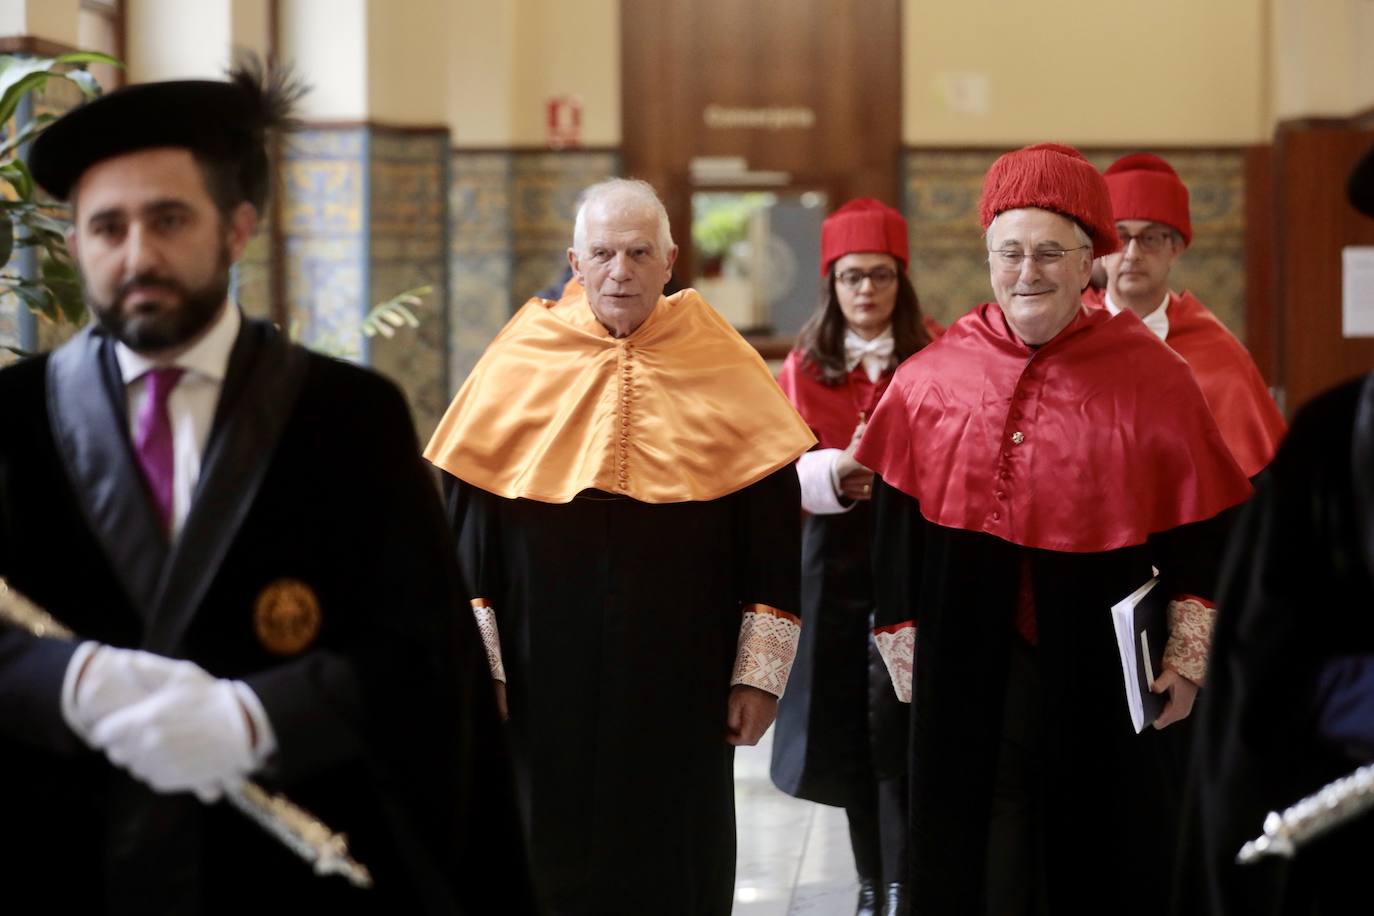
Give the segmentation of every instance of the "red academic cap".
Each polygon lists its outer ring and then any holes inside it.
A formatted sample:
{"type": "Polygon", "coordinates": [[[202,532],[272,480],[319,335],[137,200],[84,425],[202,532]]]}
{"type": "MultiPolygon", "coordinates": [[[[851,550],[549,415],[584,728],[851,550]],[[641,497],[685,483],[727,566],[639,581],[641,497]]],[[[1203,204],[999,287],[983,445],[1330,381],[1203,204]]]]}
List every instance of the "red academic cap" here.
{"type": "Polygon", "coordinates": [[[997,215],[1005,211],[1023,208],[1038,208],[1054,212],[1074,220],[1087,232],[1093,243],[1093,257],[1101,257],[1119,250],[1120,243],[1116,233],[1108,190],[1102,176],[1075,148],[1047,142],[1030,146],[1002,155],[988,170],[979,205],[981,224],[985,230],[997,215]]]}
{"type": "Polygon", "coordinates": [[[908,263],[908,240],[907,223],[899,212],[873,198],[857,198],[846,203],[824,220],[822,230],[820,274],[825,277],[834,261],[848,254],[860,252],[870,252],[888,254],[900,261],[904,270],[908,263]]]}
{"type": "Polygon", "coordinates": [[[1105,170],[1104,178],[1110,194],[1115,220],[1146,220],[1170,226],[1181,234],[1186,245],[1191,244],[1192,232],[1190,219],[1188,190],[1172,167],[1161,157],[1148,153],[1136,153],[1120,158],[1105,170]]]}

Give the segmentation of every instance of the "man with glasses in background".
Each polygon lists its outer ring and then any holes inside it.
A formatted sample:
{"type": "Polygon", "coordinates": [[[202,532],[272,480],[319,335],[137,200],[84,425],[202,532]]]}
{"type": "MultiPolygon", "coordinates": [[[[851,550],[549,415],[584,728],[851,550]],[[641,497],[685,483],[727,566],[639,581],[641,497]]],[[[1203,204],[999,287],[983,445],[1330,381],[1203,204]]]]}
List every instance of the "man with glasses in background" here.
{"type": "Polygon", "coordinates": [[[876,637],[899,694],[912,700],[911,793],[913,913],[1062,913],[1095,912],[1156,914],[1165,910],[1186,744],[1181,727],[1203,678],[1214,609],[1208,601],[1229,509],[1246,498],[1251,488],[1229,452],[1186,363],[1154,339],[1132,312],[1114,316],[1080,303],[1094,260],[1119,248],[1103,177],[1074,149],[1045,143],[1004,155],[989,170],[980,203],[995,301],[974,308],[937,341],[899,367],[858,448],[857,460],[874,471],[876,637]],[[1128,710],[1110,608],[1152,577],[1154,566],[1169,604],[1170,635],[1153,689],[1168,699],[1154,726],[1136,734],[1128,710]]]}
{"type": "MultiPolygon", "coordinates": [[[[1227,328],[1189,292],[1173,293],[1169,285],[1170,271],[1192,240],[1188,190],[1172,167],[1162,157],[1138,152],[1117,160],[1104,172],[1122,250],[1102,259],[1108,280],[1105,292],[1096,294],[1112,315],[1128,309],[1140,317],[1148,328],[1186,360],[1191,367],[1227,443],[1246,476],[1253,478],[1272,458],[1287,427],[1249,353],[1227,328]]],[[[1092,303],[1092,290],[1084,297],[1092,303]]]]}

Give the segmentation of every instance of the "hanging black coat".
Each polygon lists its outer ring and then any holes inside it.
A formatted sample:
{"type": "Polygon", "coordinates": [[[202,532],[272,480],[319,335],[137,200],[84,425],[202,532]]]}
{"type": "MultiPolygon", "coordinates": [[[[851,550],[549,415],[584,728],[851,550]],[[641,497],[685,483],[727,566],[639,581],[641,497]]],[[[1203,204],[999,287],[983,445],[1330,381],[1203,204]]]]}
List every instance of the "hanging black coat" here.
{"type": "Polygon", "coordinates": [[[1208,688],[1200,695],[1186,838],[1178,857],[1180,895],[1175,910],[1179,914],[1243,914],[1249,916],[1365,912],[1369,895],[1367,874],[1374,843],[1374,818],[1366,816],[1302,848],[1291,862],[1273,857],[1247,866],[1234,861],[1243,843],[1261,834],[1267,812],[1283,809],[1368,760],[1322,737],[1318,731],[1322,666],[1340,657],[1374,654],[1374,375],[1339,387],[1304,407],[1237,525],[1223,577],[1208,688]]]}

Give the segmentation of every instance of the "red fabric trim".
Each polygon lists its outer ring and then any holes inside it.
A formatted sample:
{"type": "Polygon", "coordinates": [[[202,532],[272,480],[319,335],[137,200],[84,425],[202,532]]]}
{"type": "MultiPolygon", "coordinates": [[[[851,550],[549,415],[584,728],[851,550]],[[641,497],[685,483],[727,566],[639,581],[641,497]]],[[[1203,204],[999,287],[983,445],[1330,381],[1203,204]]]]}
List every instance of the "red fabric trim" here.
{"type": "Polygon", "coordinates": [[[874,628],[872,632],[876,634],[883,633],[896,633],[902,630],[915,627],[914,619],[898,623],[874,628]]]}
{"type": "Polygon", "coordinates": [[[935,525],[987,533],[1020,546],[1071,552],[1098,552],[1142,543],[1152,534],[1211,517],[1247,498],[1251,487],[1229,451],[1187,365],[1128,311],[1112,318],[1103,310],[1083,309],[1055,339],[1033,351],[1014,336],[996,303],[986,303],[957,321],[941,339],[904,363],[897,371],[858,448],[857,460],[881,474],[886,482],[919,500],[922,514],[935,525]]]}
{"type": "Polygon", "coordinates": [[[772,616],[788,620],[798,626],[801,626],[801,620],[798,615],[764,604],[758,603],[746,604],[743,612],[772,616]]]}
{"type": "Polygon", "coordinates": [[[1177,602],[1194,601],[1211,610],[1215,610],[1217,606],[1214,601],[1191,594],[1177,594],[1170,599],[1177,602]]]}
{"type": "Polygon", "coordinates": [[[882,374],[876,383],[869,381],[862,365],[856,366],[843,383],[833,386],[824,384],[804,364],[804,354],[797,349],[788,354],[778,378],[778,383],[818,440],[819,447],[845,449],[849,444],[862,412],[866,417],[871,416],[892,378],[893,371],[882,374]]]}
{"type": "Polygon", "coordinates": [[[1168,310],[1169,328],[1166,342],[1187,361],[1193,371],[1228,446],[1246,476],[1252,478],[1270,463],[1286,430],[1286,424],[1248,352],[1223,324],[1190,293],[1171,294],[1168,310]]]}

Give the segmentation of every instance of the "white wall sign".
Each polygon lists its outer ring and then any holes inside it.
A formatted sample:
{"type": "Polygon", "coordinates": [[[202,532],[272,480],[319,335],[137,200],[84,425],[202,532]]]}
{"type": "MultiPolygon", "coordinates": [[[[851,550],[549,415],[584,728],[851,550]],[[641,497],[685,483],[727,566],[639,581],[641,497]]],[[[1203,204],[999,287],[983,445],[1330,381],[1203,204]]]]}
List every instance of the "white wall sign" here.
{"type": "Polygon", "coordinates": [[[1342,288],[1343,310],[1342,332],[1344,338],[1374,337],[1374,246],[1348,246],[1342,250],[1342,288]]]}

